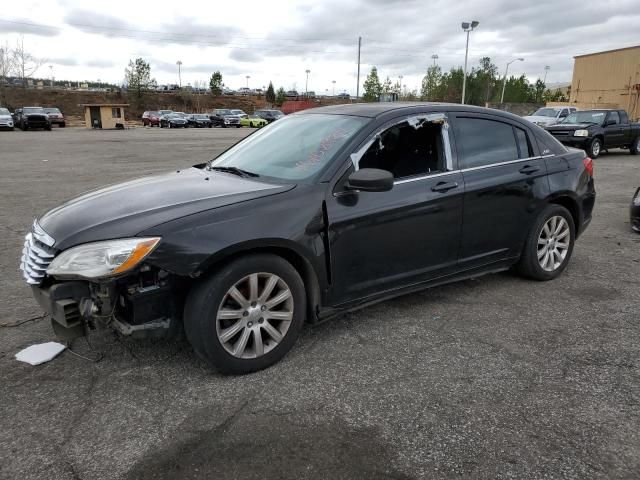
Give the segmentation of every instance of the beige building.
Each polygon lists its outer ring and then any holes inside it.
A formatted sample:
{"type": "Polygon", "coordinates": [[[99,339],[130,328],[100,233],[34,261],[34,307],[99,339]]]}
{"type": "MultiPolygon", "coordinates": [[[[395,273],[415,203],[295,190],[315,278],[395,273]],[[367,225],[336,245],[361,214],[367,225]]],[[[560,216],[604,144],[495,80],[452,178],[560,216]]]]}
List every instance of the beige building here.
{"type": "Polygon", "coordinates": [[[106,129],[125,128],[125,113],[124,109],[130,105],[128,104],[82,104],[85,120],[85,126],[88,128],[102,128],[106,129]]]}
{"type": "Polygon", "coordinates": [[[627,110],[630,118],[636,120],[640,119],[640,45],[631,47],[576,56],[574,66],[569,102],[573,106],[580,108],[618,108],[627,110]]]}

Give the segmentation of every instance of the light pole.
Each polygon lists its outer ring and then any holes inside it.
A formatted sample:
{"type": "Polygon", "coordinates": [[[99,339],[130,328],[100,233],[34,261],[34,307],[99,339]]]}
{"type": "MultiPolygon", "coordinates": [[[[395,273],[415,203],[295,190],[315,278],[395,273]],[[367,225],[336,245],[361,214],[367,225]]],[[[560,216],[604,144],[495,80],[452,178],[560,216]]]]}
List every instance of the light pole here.
{"type": "Polygon", "coordinates": [[[53,89],[54,84],[53,67],[53,65],[49,65],[50,72],[51,76],[51,86],[53,89]]]}
{"type": "Polygon", "coordinates": [[[308,69],[305,70],[306,74],[305,92],[305,96],[307,96],[308,90],[308,80],[310,72],[310,70],[308,69]]]}
{"type": "Polygon", "coordinates": [[[179,88],[181,89],[181,69],[182,61],[180,60],[179,59],[176,63],[177,67],[178,65],[179,84],[179,88]]]}
{"type": "Polygon", "coordinates": [[[546,87],[546,80],[548,72],[549,71],[551,67],[548,65],[547,64],[544,68],[545,71],[544,76],[543,82],[545,85],[546,87]]]}
{"type": "Polygon", "coordinates": [[[465,58],[464,69],[463,84],[462,95],[462,99],[461,103],[465,104],[466,81],[467,73],[468,45],[469,47],[469,36],[470,32],[474,30],[479,24],[478,20],[469,22],[462,22],[461,26],[463,30],[467,33],[466,41],[465,58]]]}
{"type": "Polygon", "coordinates": [[[334,80],[332,80],[332,96],[335,96],[335,87],[336,81],[334,80]]]}
{"type": "Polygon", "coordinates": [[[433,59],[433,65],[435,68],[436,64],[436,60],[440,57],[436,54],[434,54],[430,57],[433,59]]]}
{"type": "Polygon", "coordinates": [[[402,98],[401,97],[402,89],[402,83],[403,75],[399,75],[398,90],[398,99],[402,98]]]}
{"type": "Polygon", "coordinates": [[[248,90],[248,82],[251,77],[248,75],[246,75],[246,87],[248,90]]]}
{"type": "Polygon", "coordinates": [[[507,78],[508,69],[510,64],[516,61],[524,61],[524,58],[517,58],[512,60],[506,64],[505,74],[504,76],[503,85],[500,104],[501,102],[501,105],[504,101],[504,96],[507,78]]]}

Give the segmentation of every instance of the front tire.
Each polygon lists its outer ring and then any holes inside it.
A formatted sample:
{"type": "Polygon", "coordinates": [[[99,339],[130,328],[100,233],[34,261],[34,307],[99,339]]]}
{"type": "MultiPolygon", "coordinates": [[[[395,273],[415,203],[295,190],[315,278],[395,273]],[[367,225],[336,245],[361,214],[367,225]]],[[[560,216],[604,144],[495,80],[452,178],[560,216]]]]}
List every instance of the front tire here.
{"type": "Polygon", "coordinates": [[[196,285],[190,292],[186,303],[184,319],[185,333],[195,352],[212,367],[223,373],[238,374],[253,372],[267,367],[283,358],[295,343],[304,322],[306,309],[306,297],[304,285],[300,276],[292,265],[280,257],[268,254],[252,254],[238,259],[228,264],[196,285]]]}
{"type": "Polygon", "coordinates": [[[602,141],[597,137],[590,142],[590,143],[587,149],[587,153],[589,157],[593,159],[597,158],[600,154],[602,150],[602,141]]]}
{"type": "Polygon", "coordinates": [[[573,218],[568,210],[560,205],[550,204],[542,211],[528,234],[520,260],[517,266],[518,271],[524,276],[539,281],[547,281],[557,278],[567,266],[572,254],[575,238],[575,227],[573,218]]]}
{"type": "Polygon", "coordinates": [[[640,134],[634,141],[630,147],[630,151],[631,155],[638,155],[640,152],[640,134]]]}

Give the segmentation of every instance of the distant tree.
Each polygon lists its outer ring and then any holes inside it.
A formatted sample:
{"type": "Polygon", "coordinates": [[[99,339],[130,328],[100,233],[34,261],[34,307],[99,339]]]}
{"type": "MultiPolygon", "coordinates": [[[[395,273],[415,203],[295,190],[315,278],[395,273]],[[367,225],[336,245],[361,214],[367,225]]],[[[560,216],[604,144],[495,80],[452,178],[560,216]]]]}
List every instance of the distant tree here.
{"type": "Polygon", "coordinates": [[[422,81],[421,91],[420,96],[421,100],[432,101],[439,100],[438,95],[440,91],[440,85],[442,77],[442,72],[440,66],[436,65],[428,67],[427,72],[422,81]]]}
{"type": "Polygon", "coordinates": [[[533,97],[529,100],[538,103],[542,100],[546,86],[542,79],[537,79],[535,84],[531,85],[531,97],[533,97]]]}
{"type": "Polygon", "coordinates": [[[285,91],[283,87],[281,87],[277,90],[276,94],[275,103],[277,106],[281,106],[285,101],[286,100],[286,96],[285,91]]]}
{"type": "Polygon", "coordinates": [[[385,80],[382,84],[380,91],[380,93],[385,94],[397,93],[396,90],[397,90],[396,86],[393,85],[392,82],[388,76],[387,76],[385,80]]]}
{"type": "Polygon", "coordinates": [[[222,92],[222,87],[223,83],[222,75],[219,71],[215,71],[211,76],[209,84],[210,90],[213,95],[220,95],[222,92]]]}
{"type": "Polygon", "coordinates": [[[266,100],[267,102],[271,104],[275,104],[276,100],[276,96],[274,88],[272,83],[271,80],[265,94],[266,100]]]}
{"type": "Polygon", "coordinates": [[[43,60],[37,58],[25,50],[24,43],[24,37],[20,36],[16,41],[16,45],[12,52],[12,61],[11,63],[16,76],[21,79],[24,86],[26,86],[26,79],[31,78],[44,62],[43,60]]]}
{"type": "Polygon", "coordinates": [[[459,103],[461,101],[464,70],[460,67],[450,69],[450,71],[443,74],[441,78],[439,100],[447,102],[459,103]]]}
{"type": "Polygon", "coordinates": [[[7,42],[5,42],[4,46],[0,46],[0,104],[6,104],[5,91],[5,86],[7,79],[11,74],[13,70],[13,53],[9,47],[7,42]]]}
{"type": "Polygon", "coordinates": [[[141,98],[144,91],[156,86],[156,81],[151,76],[150,64],[141,58],[138,58],[134,61],[130,61],[128,66],[125,70],[125,83],[129,91],[133,91],[138,98],[141,98]]]}
{"type": "Polygon", "coordinates": [[[380,82],[378,75],[377,68],[373,66],[363,85],[363,92],[362,99],[367,102],[378,101],[383,88],[380,82]]]}

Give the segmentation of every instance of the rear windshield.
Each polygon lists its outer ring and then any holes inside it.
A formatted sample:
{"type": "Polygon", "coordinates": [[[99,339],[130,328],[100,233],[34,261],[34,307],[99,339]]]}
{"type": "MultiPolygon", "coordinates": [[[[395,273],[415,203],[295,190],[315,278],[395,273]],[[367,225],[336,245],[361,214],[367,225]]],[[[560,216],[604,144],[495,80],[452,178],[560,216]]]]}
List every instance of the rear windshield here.
{"type": "Polygon", "coordinates": [[[264,176],[286,181],[310,179],[329,165],[335,155],[370,119],[345,115],[307,114],[290,116],[259,130],[221,155],[211,163],[215,167],[234,167],[264,176]]]}

